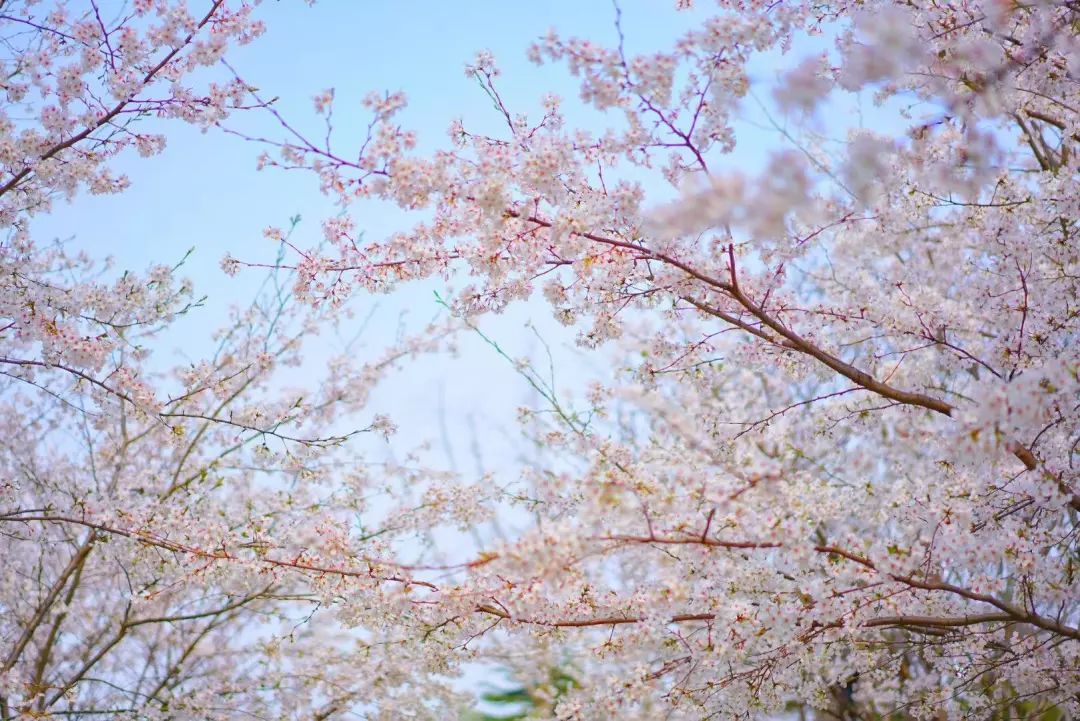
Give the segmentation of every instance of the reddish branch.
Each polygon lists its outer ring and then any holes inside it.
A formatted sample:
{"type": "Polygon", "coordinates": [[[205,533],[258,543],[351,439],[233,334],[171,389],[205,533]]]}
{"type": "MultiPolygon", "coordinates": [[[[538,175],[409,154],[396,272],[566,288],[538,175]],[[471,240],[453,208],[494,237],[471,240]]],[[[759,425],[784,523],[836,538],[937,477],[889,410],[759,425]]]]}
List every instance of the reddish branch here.
{"type": "MultiPolygon", "coordinates": [[[[871,571],[887,575],[891,581],[921,590],[942,591],[969,600],[988,604],[998,609],[1001,613],[966,615],[955,618],[939,618],[940,626],[966,626],[981,623],[1007,622],[1028,624],[1071,639],[1080,640],[1080,628],[1071,627],[992,596],[977,593],[973,590],[945,582],[880,571],[874,561],[839,546],[820,544],[813,547],[815,553],[846,559],[871,571]]],[[[785,544],[766,541],[725,541],[703,538],[700,534],[675,537],[651,535],[604,535],[600,540],[652,545],[694,545],[715,548],[743,549],[780,548],[785,544]]],[[[481,605],[476,610],[521,623],[560,627],[606,626],[620,624],[638,623],[645,618],[637,616],[618,616],[565,621],[545,621],[513,616],[507,611],[481,605]]],[[[671,617],[671,623],[714,620],[715,614],[677,614],[671,617]]],[[[889,616],[863,622],[866,627],[904,625],[895,622],[901,616],[889,616]]],[[[919,623],[921,616],[911,616],[917,620],[911,625],[927,625],[919,623]]]]}
{"type": "MultiPolygon", "coordinates": [[[[213,562],[237,562],[245,560],[224,548],[211,550],[167,539],[146,530],[122,528],[81,518],[53,514],[23,515],[15,513],[0,515],[0,522],[31,522],[64,523],[82,526],[104,533],[129,538],[141,544],[213,562]]],[[[406,586],[416,586],[438,591],[435,585],[425,581],[394,575],[380,575],[374,570],[377,565],[391,565],[376,561],[369,561],[369,570],[360,570],[317,565],[303,560],[303,551],[292,559],[271,558],[261,554],[255,559],[256,563],[267,567],[297,570],[323,575],[369,579],[377,581],[400,583],[406,586]]]]}
{"type": "MultiPolygon", "coordinates": [[[[544,620],[533,618],[514,616],[507,611],[488,604],[480,604],[475,608],[479,612],[497,617],[502,619],[519,623],[557,628],[579,628],[641,623],[646,620],[644,616],[619,616],[566,620],[544,620]]],[[[674,623],[698,621],[710,621],[715,619],[715,614],[707,613],[698,614],[679,614],[671,617],[670,622],[674,623]]]]}
{"type": "MultiPolygon", "coordinates": [[[[969,615],[956,618],[935,619],[935,624],[927,623],[924,617],[885,617],[862,622],[865,627],[896,626],[920,626],[955,627],[996,622],[1024,623],[1071,639],[1080,640],[1080,630],[994,597],[939,580],[882,572],[869,558],[833,545],[818,544],[812,548],[816,553],[845,559],[913,589],[944,592],[996,607],[1002,613],[969,615]],[[911,623],[901,622],[909,618],[914,619],[911,623]]],[[[75,517],[47,514],[16,514],[0,514],[0,521],[68,523],[89,528],[99,532],[126,537],[142,544],[214,562],[234,562],[244,560],[225,549],[209,550],[163,538],[147,531],[126,529],[75,517]]],[[[301,554],[292,560],[259,556],[255,562],[269,567],[289,569],[333,576],[359,578],[422,587],[438,593],[439,587],[430,582],[397,575],[380,575],[374,570],[377,565],[396,565],[372,561],[367,571],[317,565],[303,560],[301,554]]],[[[646,536],[610,535],[597,539],[626,544],[667,545],[693,545],[714,548],[751,550],[781,548],[784,544],[766,541],[711,539],[705,534],[671,537],[651,535],[646,536]]],[[[517,623],[562,628],[579,628],[640,623],[646,619],[642,616],[613,616],[596,618],[547,620],[515,616],[510,610],[487,604],[478,604],[475,611],[517,623]]],[[[669,623],[716,620],[713,613],[686,613],[670,616],[669,623]]],[[[480,563],[464,564],[468,567],[483,565],[498,557],[487,553],[480,563]]]]}

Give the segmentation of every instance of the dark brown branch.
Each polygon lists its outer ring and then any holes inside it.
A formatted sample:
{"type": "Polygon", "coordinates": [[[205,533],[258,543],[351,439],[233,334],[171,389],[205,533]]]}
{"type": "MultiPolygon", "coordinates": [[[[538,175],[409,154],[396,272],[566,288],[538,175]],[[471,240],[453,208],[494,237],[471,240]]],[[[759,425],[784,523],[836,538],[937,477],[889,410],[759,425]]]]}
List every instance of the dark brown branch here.
{"type": "Polygon", "coordinates": [[[902,627],[952,628],[991,623],[1016,623],[1015,619],[1007,613],[988,613],[955,617],[903,616],[896,616],[882,617],[866,621],[862,625],[866,627],[902,627]]]}
{"type": "Polygon", "coordinates": [[[32,638],[38,627],[47,616],[71,576],[76,573],[91,550],[95,539],[95,534],[91,534],[80,546],[49,590],[45,597],[38,605],[35,613],[25,627],[0,668],[0,672],[6,672],[13,667],[32,638]]]}

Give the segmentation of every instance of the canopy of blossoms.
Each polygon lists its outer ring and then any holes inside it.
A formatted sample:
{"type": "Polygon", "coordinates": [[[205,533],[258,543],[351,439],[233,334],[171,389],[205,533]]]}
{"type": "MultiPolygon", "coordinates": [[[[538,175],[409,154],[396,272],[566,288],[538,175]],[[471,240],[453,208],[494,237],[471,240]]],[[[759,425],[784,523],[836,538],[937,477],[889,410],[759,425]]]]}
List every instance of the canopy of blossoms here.
{"type": "MultiPolygon", "coordinates": [[[[6,435],[0,517],[5,555],[18,560],[3,593],[0,718],[57,713],[157,718],[315,717],[452,718],[467,704],[458,680],[479,666],[509,668],[538,689],[530,712],[565,719],[692,719],[764,716],[797,710],[842,718],[1071,718],[1080,715],[1080,243],[1080,6],[1070,0],[775,2],[725,0],[686,11],[686,31],[673,47],[638,57],[627,52],[616,6],[616,45],[548,33],[528,53],[535,62],[561,65],[577,79],[590,127],[573,124],[569,101],[546,94],[532,116],[505,103],[496,59],[482,51],[467,69],[493,101],[503,129],[491,136],[452,121],[444,149],[422,154],[404,120],[404,93],[371,93],[359,152],[339,151],[329,134],[309,139],[242,80],[189,89],[185,74],[259,33],[249,7],[215,2],[204,17],[161,2],[137,2],[114,32],[95,12],[25,11],[31,45],[8,45],[8,104],[32,103],[36,118],[3,121],[1,214],[11,232],[1,247],[6,435]],[[309,169],[343,210],[307,245],[288,228],[266,231],[283,248],[266,293],[222,335],[222,353],[167,380],[140,373],[140,349],[192,296],[167,267],[113,286],[50,279],[88,276],[93,263],[35,243],[20,225],[65,192],[121,190],[106,161],[129,144],[153,153],[161,143],[123,120],[158,113],[214,126],[239,107],[273,114],[281,133],[262,138],[261,168],[309,169]],[[284,391],[273,379],[276,365],[301,359],[304,336],[334,321],[349,300],[438,276],[457,281],[446,302],[453,328],[475,328],[514,302],[539,296],[611,374],[570,401],[527,364],[519,368],[545,405],[523,414],[523,430],[544,452],[519,478],[468,480],[425,467],[361,471],[342,418],[385,433],[391,422],[365,409],[368,389],[405,355],[438,349],[449,328],[435,328],[367,365],[342,357],[317,394],[284,391]],[[739,108],[764,88],[774,109],[798,121],[757,170],[734,167],[739,108]],[[363,236],[356,200],[412,211],[416,222],[387,237],[363,236]],[[838,117],[856,93],[871,97],[892,125],[869,130],[838,117]],[[777,83],[758,88],[749,64],[768,52],[789,61],[777,83]],[[456,528],[465,541],[449,551],[430,541],[432,528],[456,528]],[[282,634],[302,604],[331,610],[282,634]],[[803,38],[828,37],[828,51],[800,57],[803,38]],[[550,669],[568,669],[575,683],[552,690],[550,669]],[[50,411],[29,419],[25,409],[46,393],[50,411]],[[216,653],[201,639],[222,633],[216,653]]],[[[316,95],[315,112],[330,116],[334,92],[316,95]]],[[[228,272],[254,272],[244,260],[225,257],[228,272]]]]}

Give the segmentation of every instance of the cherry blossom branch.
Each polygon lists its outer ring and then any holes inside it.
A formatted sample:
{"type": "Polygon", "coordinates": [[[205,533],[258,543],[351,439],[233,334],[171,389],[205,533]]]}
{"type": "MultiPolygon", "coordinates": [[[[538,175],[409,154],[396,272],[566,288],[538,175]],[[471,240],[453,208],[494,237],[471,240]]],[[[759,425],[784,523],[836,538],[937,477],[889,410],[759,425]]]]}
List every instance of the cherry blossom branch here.
{"type": "MultiPolygon", "coordinates": [[[[1028,624],[1056,634],[1080,640],[1080,629],[1060,623],[987,594],[981,594],[959,586],[938,580],[921,579],[913,576],[880,571],[874,562],[865,557],[832,545],[818,544],[812,548],[817,553],[839,556],[876,572],[882,573],[890,579],[920,590],[949,592],[969,600],[988,604],[997,608],[1014,621],[1028,624]]],[[[781,542],[723,541],[692,536],[686,537],[658,537],[651,534],[647,536],[612,535],[600,539],[639,544],[658,545],[693,545],[719,548],[742,549],[764,549],[785,547],[781,542]]]]}
{"type": "MultiPolygon", "coordinates": [[[[770,315],[741,289],[738,282],[732,245],[728,248],[730,281],[723,281],[700,271],[662,252],[652,250],[644,246],[589,232],[573,233],[579,236],[605,245],[634,251],[644,258],[654,259],[672,266],[724,293],[779,336],[782,340],[774,340],[760,330],[723,311],[705,308],[699,301],[681,296],[696,307],[771,343],[796,350],[812,357],[836,372],[867,390],[902,404],[920,407],[951,417],[957,409],[952,404],[927,395],[895,388],[831,354],[804,338],[770,315]]],[[[1011,438],[1006,443],[1007,450],[1019,459],[1029,471],[1038,469],[1038,462],[1031,450],[1011,438]]],[[[553,224],[545,219],[508,208],[506,215],[550,228],[553,224]]],[[[1070,497],[1070,507],[1080,511],[1080,494],[1062,488],[1070,497]]]]}
{"type": "MultiPolygon", "coordinates": [[[[606,245],[635,251],[643,257],[658,260],[678,269],[720,291],[737,302],[746,310],[787,342],[769,341],[809,355],[838,373],[868,390],[900,403],[926,408],[950,417],[956,407],[941,400],[918,393],[897,389],[876,379],[869,374],[835,357],[799,335],[771,316],[745,294],[738,283],[734,261],[733,246],[728,247],[730,281],[722,281],[662,252],[652,250],[645,246],[587,232],[574,232],[575,235],[606,245]]],[[[526,215],[514,209],[508,209],[505,214],[509,217],[519,218],[550,229],[552,223],[534,215],[526,215]]],[[[1037,466],[1033,456],[1025,449],[1017,448],[1014,452],[1032,470],[1037,466]]],[[[763,339],[769,338],[759,330],[751,331],[743,322],[732,322],[737,326],[763,339]]],[[[732,323],[730,314],[725,314],[724,320],[732,323]]]]}
{"type": "MultiPolygon", "coordinates": [[[[642,616],[618,616],[584,619],[569,619],[549,621],[531,618],[514,616],[507,611],[488,604],[480,604],[475,608],[478,612],[497,617],[501,619],[518,623],[556,628],[584,628],[600,626],[611,626],[644,622],[646,618],[642,616]]],[[[678,614],[670,617],[670,622],[677,623],[700,621],[710,621],[716,618],[715,614],[707,613],[697,614],[678,614]]]]}
{"type": "Polygon", "coordinates": [[[37,360],[0,357],[0,364],[4,364],[17,366],[36,367],[47,369],[58,369],[100,388],[110,394],[133,405],[137,405],[133,399],[122,391],[117,389],[79,369],[60,363],[51,363],[37,360]]]}
{"type": "MultiPolygon", "coordinates": [[[[33,636],[38,627],[48,614],[57,599],[71,577],[82,565],[93,548],[94,536],[92,535],[83,542],[54,582],[45,597],[38,605],[35,614],[24,626],[22,632],[9,653],[0,666],[0,673],[5,673],[12,668],[33,636]]],[[[4,516],[0,516],[0,521],[7,520],[4,516]]]]}
{"type": "Polygon", "coordinates": [[[339,445],[358,433],[364,432],[364,430],[354,430],[344,435],[323,437],[299,437],[282,433],[276,429],[293,419],[284,418],[265,427],[257,426],[214,415],[180,412],[166,412],[157,414],[164,418],[177,418],[203,420],[211,423],[234,427],[244,431],[252,432],[259,436],[269,436],[283,440],[313,447],[322,447],[339,445]]]}
{"type": "Polygon", "coordinates": [[[53,707],[68,691],[73,688],[118,644],[125,638],[130,630],[141,625],[171,623],[209,618],[216,620],[225,614],[244,607],[257,600],[264,598],[272,586],[267,586],[263,590],[244,596],[221,607],[203,612],[170,616],[150,617],[132,620],[127,620],[127,613],[112,638],[101,647],[94,655],[87,659],[79,669],[67,679],[63,686],[57,688],[45,704],[45,708],[53,707]]]}
{"type": "MultiPolygon", "coordinates": [[[[179,44],[163,56],[161,60],[144,75],[138,88],[130,93],[103,115],[99,116],[95,122],[69,138],[54,145],[39,156],[39,160],[46,160],[90,137],[93,133],[109,124],[124,111],[128,104],[132,102],[136,93],[151,82],[167,65],[189,45],[198,33],[214,16],[225,0],[213,0],[211,7],[196,25],[194,30],[179,44]]],[[[0,187],[0,197],[14,188],[33,172],[33,166],[27,166],[0,187]]]]}
{"type": "MultiPolygon", "coordinates": [[[[100,532],[128,538],[141,544],[212,562],[239,562],[245,560],[226,550],[209,550],[167,539],[148,531],[122,528],[81,518],[56,514],[21,515],[17,512],[0,515],[0,522],[36,522],[73,524],[93,529],[100,532]]],[[[439,590],[434,584],[421,580],[399,576],[378,575],[375,571],[375,566],[388,564],[370,559],[368,571],[318,565],[303,561],[303,551],[292,559],[281,559],[258,555],[255,560],[257,564],[275,568],[298,570],[323,575],[368,579],[426,588],[433,591],[439,590]]]]}
{"type": "Polygon", "coordinates": [[[989,613],[952,617],[908,616],[892,616],[875,618],[863,623],[863,627],[904,627],[951,628],[992,623],[1016,623],[1016,619],[1006,613],[989,613]]]}

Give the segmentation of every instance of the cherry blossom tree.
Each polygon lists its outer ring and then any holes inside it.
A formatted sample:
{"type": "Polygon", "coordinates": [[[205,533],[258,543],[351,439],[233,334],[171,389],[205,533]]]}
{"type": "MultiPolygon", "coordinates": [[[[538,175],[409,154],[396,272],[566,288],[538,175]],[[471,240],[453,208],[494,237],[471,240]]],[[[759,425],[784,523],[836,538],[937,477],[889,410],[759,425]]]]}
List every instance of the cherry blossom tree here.
{"type": "MultiPolygon", "coordinates": [[[[425,155],[403,122],[404,94],[370,94],[371,128],[357,154],[306,138],[284,120],[261,165],[311,169],[341,204],[380,199],[420,214],[413,228],[372,242],[347,218],[326,222],[324,250],[297,251],[298,292],[317,306],[429,276],[468,278],[448,303],[468,323],[540,291],[559,319],[578,330],[581,346],[609,355],[618,371],[573,406],[526,366],[522,371],[554,411],[534,418],[546,457],[505,500],[530,517],[511,538],[492,538],[479,553],[464,555],[398,619],[426,643],[509,659],[527,674],[558,666],[561,651],[578,660],[585,683],[559,699],[560,718],[712,718],[776,712],[793,703],[846,717],[998,717],[1080,713],[1080,590],[1077,579],[1078,462],[1077,143],[1080,126],[1080,8],[1071,2],[720,2],[710,18],[692,8],[687,31],[671,49],[631,56],[617,15],[614,45],[549,33],[529,51],[535,62],[563,64],[580,82],[580,102],[607,121],[594,128],[573,125],[564,100],[549,94],[533,115],[508,106],[495,58],[482,51],[468,68],[505,122],[498,136],[451,124],[449,148],[425,155]],[[778,143],[758,173],[724,161],[739,141],[738,119],[752,97],[795,124],[776,122],[778,143]],[[858,94],[871,95],[884,122],[877,130],[839,120],[858,94]],[[749,69],[762,52],[793,59],[772,87],[749,69]],[[830,38],[831,48],[799,58],[804,37],[830,38]]],[[[316,97],[316,111],[330,112],[333,91],[316,97]]]]}
{"type": "MultiPolygon", "coordinates": [[[[166,2],[135,2],[126,16],[5,3],[8,104],[34,108],[30,121],[5,120],[3,169],[5,370],[0,536],[10,564],[0,605],[0,717],[173,718],[449,718],[469,704],[459,682],[477,667],[510,670],[535,714],[567,719],[743,717],[791,711],[844,718],[1062,718],[1080,715],[1078,278],[1080,9],[1074,2],[770,2],[721,0],[707,9],[680,2],[689,29],[671,48],[633,56],[616,5],[613,45],[548,33],[529,52],[535,62],[562,64],[580,81],[581,114],[551,94],[527,113],[509,106],[494,57],[482,51],[466,71],[492,100],[504,131],[485,135],[453,122],[446,149],[420,154],[402,93],[368,95],[371,124],[357,153],[342,151],[331,133],[312,141],[240,79],[195,91],[184,78],[259,32],[249,6],[212,2],[203,16],[166,2]],[[221,351],[205,361],[153,373],[149,349],[194,296],[169,266],[107,284],[94,280],[95,262],[34,243],[25,222],[64,194],[122,190],[106,162],[127,146],[154,153],[162,144],[133,120],[159,114],[211,126],[247,105],[265,109],[281,123],[260,165],[309,170],[346,211],[323,223],[324,238],[306,250],[292,228],[267,230],[284,248],[262,296],[221,332],[221,351]],[[544,405],[521,413],[525,435],[543,449],[519,478],[464,479],[407,462],[374,471],[356,453],[352,427],[388,432],[392,422],[365,409],[369,388],[405,354],[440,348],[441,328],[364,365],[347,353],[301,390],[284,381],[314,330],[345,321],[348,301],[430,276],[467,279],[445,302],[453,321],[482,333],[483,317],[539,292],[587,352],[610,363],[610,377],[574,396],[526,362],[516,367],[544,405]],[[734,167],[742,113],[754,97],[776,121],[778,143],[757,173],[734,167]],[[384,239],[363,238],[348,205],[362,198],[417,212],[416,224],[384,239]],[[864,93],[889,120],[873,131],[837,118],[864,93]],[[773,84],[751,72],[763,53],[788,67],[773,84]],[[575,126],[578,115],[604,118],[596,128],[575,126]],[[802,57],[813,35],[829,49],[802,57]]],[[[316,112],[330,113],[334,91],[315,96],[316,112]]]]}
{"type": "MultiPolygon", "coordinates": [[[[263,31],[250,3],[215,0],[203,4],[142,0],[131,3],[40,3],[0,2],[3,78],[0,99],[0,337],[0,425],[4,427],[0,468],[0,718],[135,718],[144,719],[329,718],[358,708],[379,709],[427,673],[403,649],[373,671],[364,665],[368,648],[394,642],[389,633],[347,634],[323,609],[340,599],[345,581],[352,598],[367,590],[393,598],[401,578],[342,561],[348,528],[376,540],[403,510],[385,502],[375,516],[367,508],[385,494],[356,457],[343,466],[342,445],[358,432],[391,433],[390,421],[365,410],[367,396],[375,382],[402,357],[438,341],[438,329],[361,364],[346,346],[311,383],[295,383],[306,340],[334,325],[332,314],[299,312],[284,271],[273,271],[250,307],[237,309],[216,336],[217,352],[176,365],[162,357],[162,338],[176,320],[201,304],[176,264],[155,266],[143,274],[113,272],[109,260],[34,239],[30,220],[80,192],[121,193],[128,181],[110,170],[110,160],[130,149],[149,156],[164,148],[167,120],[182,120],[207,129],[247,103],[247,88],[235,80],[215,82],[202,70],[263,31]]],[[[425,703],[433,707],[453,702],[453,692],[434,689],[425,703]]]]}

